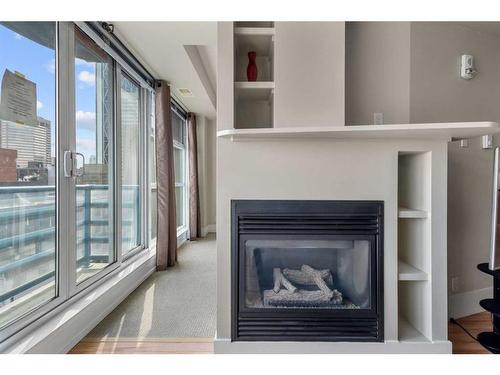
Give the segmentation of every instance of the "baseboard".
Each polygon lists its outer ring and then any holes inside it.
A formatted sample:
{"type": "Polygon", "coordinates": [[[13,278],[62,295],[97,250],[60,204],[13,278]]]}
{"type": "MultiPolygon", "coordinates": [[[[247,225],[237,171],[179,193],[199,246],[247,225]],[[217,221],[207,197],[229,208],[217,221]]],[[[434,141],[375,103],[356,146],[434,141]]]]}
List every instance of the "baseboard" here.
{"type": "Polygon", "coordinates": [[[449,296],[448,301],[449,304],[448,309],[449,318],[450,317],[457,319],[484,311],[479,304],[479,300],[487,298],[491,298],[493,294],[493,290],[492,286],[487,288],[475,290],[449,296]]]}
{"type": "Polygon", "coordinates": [[[215,233],[216,231],[216,225],[214,224],[210,224],[202,228],[201,231],[201,236],[204,237],[209,233],[215,233]]]}
{"type": "Polygon", "coordinates": [[[395,341],[387,341],[383,343],[341,342],[237,342],[233,342],[229,339],[216,338],[214,341],[214,350],[215,354],[451,354],[452,350],[452,345],[450,341],[441,341],[406,343],[395,341]]]}

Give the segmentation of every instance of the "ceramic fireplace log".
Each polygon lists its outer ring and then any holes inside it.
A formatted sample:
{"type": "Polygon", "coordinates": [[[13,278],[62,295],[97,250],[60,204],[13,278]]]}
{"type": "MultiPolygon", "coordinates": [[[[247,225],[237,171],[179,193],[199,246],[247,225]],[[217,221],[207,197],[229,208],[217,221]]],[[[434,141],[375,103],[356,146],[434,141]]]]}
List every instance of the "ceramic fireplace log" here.
{"type": "Polygon", "coordinates": [[[302,265],[301,270],[314,280],[315,283],[318,287],[329,299],[333,298],[334,294],[333,292],[328,286],[323,279],[321,275],[321,272],[307,265],[302,265]]]}
{"type": "MultiPolygon", "coordinates": [[[[294,283],[305,285],[317,285],[313,278],[312,278],[310,273],[305,272],[301,270],[291,269],[285,268],[282,272],[285,277],[289,280],[294,283]]],[[[333,278],[331,273],[329,269],[325,269],[323,270],[317,270],[320,274],[322,279],[329,285],[333,285],[333,278]]]]}
{"type": "Polygon", "coordinates": [[[274,267],[273,272],[274,285],[273,290],[276,294],[280,291],[281,287],[282,286],[292,293],[294,293],[297,289],[282,273],[280,268],[275,268],[274,267]]]}

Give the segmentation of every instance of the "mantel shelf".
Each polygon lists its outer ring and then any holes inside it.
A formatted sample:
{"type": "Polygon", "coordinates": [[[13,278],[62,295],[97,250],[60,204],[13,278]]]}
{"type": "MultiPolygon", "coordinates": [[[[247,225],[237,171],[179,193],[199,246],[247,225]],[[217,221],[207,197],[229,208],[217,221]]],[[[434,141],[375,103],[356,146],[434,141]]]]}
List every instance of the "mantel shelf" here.
{"type": "Polygon", "coordinates": [[[274,140],[296,138],[327,138],[350,139],[379,139],[383,140],[392,139],[451,140],[470,138],[484,135],[493,134],[500,132],[500,125],[495,122],[457,122],[453,123],[434,123],[412,124],[370,125],[342,126],[304,127],[276,128],[246,129],[230,129],[218,131],[216,136],[230,138],[234,141],[243,140],[255,140],[270,139],[274,140]]]}

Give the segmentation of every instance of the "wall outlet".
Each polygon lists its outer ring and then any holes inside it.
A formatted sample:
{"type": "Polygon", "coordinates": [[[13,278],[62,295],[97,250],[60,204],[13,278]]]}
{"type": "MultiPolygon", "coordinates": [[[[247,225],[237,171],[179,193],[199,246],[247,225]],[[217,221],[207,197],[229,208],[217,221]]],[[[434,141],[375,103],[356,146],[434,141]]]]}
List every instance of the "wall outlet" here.
{"type": "Polygon", "coordinates": [[[451,280],[451,288],[452,292],[456,292],[458,291],[460,286],[459,283],[460,282],[459,277],[453,277],[451,280]]]}
{"type": "Polygon", "coordinates": [[[485,149],[489,149],[493,148],[493,136],[491,135],[486,135],[482,136],[482,148],[485,149]]]}
{"type": "Polygon", "coordinates": [[[383,113],[374,113],[373,116],[374,125],[383,125],[384,123],[384,117],[383,113]]]}

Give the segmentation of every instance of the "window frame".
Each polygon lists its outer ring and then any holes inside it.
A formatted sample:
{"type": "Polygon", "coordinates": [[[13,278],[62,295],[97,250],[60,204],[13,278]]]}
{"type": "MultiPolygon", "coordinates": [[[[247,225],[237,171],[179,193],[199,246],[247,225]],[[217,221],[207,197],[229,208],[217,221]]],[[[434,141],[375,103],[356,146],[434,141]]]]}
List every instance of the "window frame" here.
{"type": "Polygon", "coordinates": [[[116,140],[120,146],[116,147],[120,150],[117,162],[118,182],[118,191],[119,199],[117,207],[118,211],[116,212],[118,224],[114,231],[119,233],[117,248],[120,257],[120,261],[128,259],[146,248],[144,232],[144,225],[149,220],[144,220],[145,209],[144,204],[145,196],[144,189],[145,185],[144,181],[145,175],[144,166],[147,159],[143,153],[145,149],[143,145],[145,122],[145,109],[144,104],[145,96],[143,91],[144,89],[121,65],[117,64],[117,79],[116,83],[117,107],[117,116],[119,120],[116,127],[116,131],[118,132],[116,140]],[[121,170],[122,161],[121,144],[122,139],[121,134],[121,81],[124,77],[138,86],[139,94],[139,133],[138,146],[139,156],[138,160],[139,180],[139,198],[140,204],[139,211],[139,215],[141,219],[140,224],[140,228],[139,245],[131,249],[124,253],[121,247],[122,239],[122,200],[121,179],[122,175],[121,170]]]}
{"type": "MultiPolygon", "coordinates": [[[[176,101],[172,99],[171,102],[171,111],[176,115],[183,120],[183,126],[184,144],[181,143],[174,139],[173,140],[173,147],[183,151],[184,158],[183,162],[184,166],[184,183],[179,183],[174,181],[175,188],[180,187],[184,188],[183,206],[182,208],[184,212],[184,225],[180,226],[176,228],[177,233],[178,243],[183,242],[184,237],[186,237],[189,229],[189,196],[188,192],[189,186],[189,173],[188,150],[188,136],[187,113],[180,108],[176,101]]],[[[179,209],[177,206],[175,210],[179,209]]]]}
{"type": "Polygon", "coordinates": [[[18,316],[0,328],[0,347],[6,345],[20,335],[24,335],[37,328],[60,311],[92,291],[150,249],[150,231],[149,204],[151,197],[149,185],[150,174],[148,166],[149,148],[149,126],[147,98],[154,98],[154,89],[117,53],[96,33],[84,22],[54,22],[55,32],[55,102],[56,112],[55,116],[56,180],[56,232],[55,297],[18,316]],[[113,128],[114,146],[111,151],[113,156],[114,200],[114,246],[115,260],[98,273],[78,284],[76,282],[76,228],[70,223],[75,223],[76,213],[75,181],[64,176],[62,172],[64,150],[75,150],[76,133],[75,104],[75,80],[74,27],[79,28],[112,58],[114,71],[113,78],[113,128]],[[121,178],[121,150],[120,129],[121,125],[118,78],[124,73],[139,86],[140,100],[139,131],[140,208],[141,228],[140,245],[123,256],[120,249],[121,239],[121,178]]]}
{"type": "MultiPolygon", "coordinates": [[[[112,86],[113,94],[113,116],[111,136],[112,140],[109,145],[112,156],[113,181],[109,181],[112,186],[113,190],[112,214],[113,218],[113,260],[105,267],[97,273],[78,283],[77,278],[77,245],[75,241],[69,241],[68,245],[70,264],[68,283],[69,297],[73,296],[84,290],[119,267],[121,263],[118,258],[116,233],[118,204],[117,199],[117,191],[119,186],[116,175],[117,165],[117,150],[121,149],[116,145],[117,137],[118,119],[116,115],[116,96],[117,86],[116,75],[117,63],[110,54],[112,60],[113,78],[112,86]]],[[[72,133],[68,134],[70,139],[71,145],[70,149],[76,151],[76,93],[75,88],[76,74],[75,69],[74,28],[77,27],[91,39],[95,42],[95,40],[76,24],[69,22],[69,39],[70,51],[66,63],[70,72],[74,72],[69,77],[71,92],[75,96],[67,95],[71,102],[68,106],[72,123],[68,121],[69,128],[72,133]]],[[[71,211],[66,222],[74,224],[69,225],[68,232],[71,237],[76,239],[76,179],[68,179],[71,186],[72,204],[68,204],[68,210],[71,211]]]]}
{"type": "Polygon", "coordinates": [[[61,184],[61,175],[59,165],[61,162],[62,149],[61,144],[64,140],[61,133],[63,120],[62,120],[66,113],[60,110],[67,99],[60,96],[61,89],[67,82],[67,70],[60,69],[60,58],[67,53],[66,43],[66,39],[61,31],[61,24],[54,21],[55,33],[55,79],[55,125],[56,129],[55,136],[56,160],[56,193],[55,208],[56,206],[55,263],[55,296],[44,302],[21,314],[0,328],[0,343],[6,340],[11,336],[15,334],[25,326],[39,319],[44,315],[53,310],[67,299],[68,294],[67,285],[63,280],[68,277],[68,271],[66,267],[62,267],[61,265],[67,264],[68,255],[66,251],[61,251],[65,242],[62,235],[59,224],[64,221],[65,208],[60,203],[65,196],[66,191],[61,184]]]}

